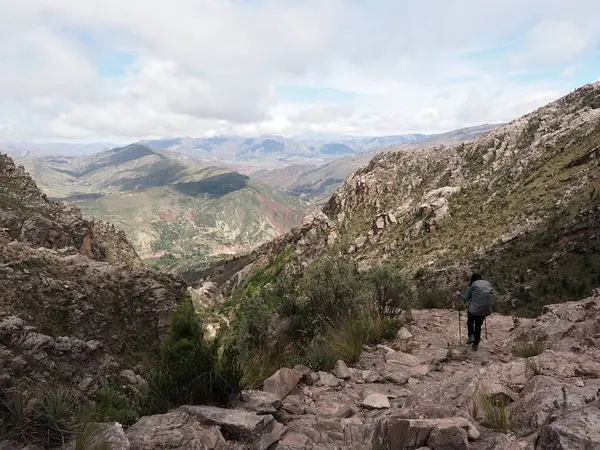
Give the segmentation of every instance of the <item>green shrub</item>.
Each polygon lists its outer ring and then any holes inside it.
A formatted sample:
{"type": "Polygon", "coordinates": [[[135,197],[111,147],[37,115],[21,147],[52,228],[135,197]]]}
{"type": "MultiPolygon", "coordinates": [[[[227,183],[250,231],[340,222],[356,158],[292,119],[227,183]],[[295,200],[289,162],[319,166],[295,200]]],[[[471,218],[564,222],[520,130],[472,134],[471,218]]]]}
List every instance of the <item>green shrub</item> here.
{"type": "Polygon", "coordinates": [[[226,404],[232,395],[241,389],[241,372],[237,358],[237,351],[228,345],[221,353],[218,340],[208,342],[204,340],[202,325],[189,302],[185,302],[173,316],[167,340],[160,350],[156,369],[149,381],[148,394],[144,405],[145,413],[163,412],[173,407],[185,404],[226,404]]]}
{"type": "Polygon", "coordinates": [[[419,295],[417,302],[417,307],[425,309],[434,309],[447,308],[450,304],[447,293],[436,291],[424,291],[419,295]]]}
{"type": "Polygon", "coordinates": [[[540,359],[533,357],[529,357],[525,362],[527,370],[528,369],[532,372],[534,376],[541,375],[542,375],[544,371],[542,361],[540,361],[540,359]]]}
{"type": "Polygon", "coordinates": [[[308,317],[308,322],[317,321],[322,323],[340,323],[345,315],[357,309],[356,300],[360,290],[359,276],[355,266],[346,262],[327,259],[314,264],[306,270],[300,285],[300,291],[305,298],[305,313],[308,317]]]}
{"type": "Polygon", "coordinates": [[[381,331],[380,335],[382,339],[387,340],[392,340],[396,339],[398,332],[404,323],[399,319],[394,319],[384,318],[381,322],[381,331]]]}
{"type": "Polygon", "coordinates": [[[20,389],[6,389],[1,392],[0,401],[0,427],[1,435],[9,437],[21,441],[27,434],[27,429],[29,425],[26,410],[26,400],[25,396],[20,389]]]}
{"type": "Polygon", "coordinates": [[[111,388],[101,388],[94,396],[95,404],[90,413],[90,419],[95,422],[118,422],[124,425],[131,425],[137,421],[140,416],[135,404],[135,400],[129,398],[123,394],[111,388]]]}
{"type": "Polygon", "coordinates": [[[44,443],[49,446],[65,444],[68,441],[74,430],[77,422],[78,408],[76,398],[73,393],[69,390],[60,387],[56,389],[49,389],[43,394],[41,405],[41,411],[39,415],[36,419],[36,427],[42,434],[44,443]]]}
{"type": "Polygon", "coordinates": [[[398,270],[390,266],[376,266],[368,273],[367,278],[371,286],[370,299],[373,307],[381,319],[385,318],[396,319],[414,304],[414,290],[411,284],[402,276],[398,270]]]}
{"type": "Polygon", "coordinates": [[[339,349],[336,346],[329,342],[324,337],[318,336],[312,342],[308,344],[306,352],[308,365],[315,371],[329,371],[333,369],[337,360],[340,359],[339,349]]]}
{"type": "Polygon", "coordinates": [[[298,353],[298,349],[293,346],[290,346],[284,349],[272,348],[266,347],[254,349],[252,352],[248,352],[247,357],[243,359],[242,363],[243,371],[243,386],[248,389],[262,389],[264,380],[283,367],[293,367],[298,364],[305,363],[304,358],[298,353]]]}

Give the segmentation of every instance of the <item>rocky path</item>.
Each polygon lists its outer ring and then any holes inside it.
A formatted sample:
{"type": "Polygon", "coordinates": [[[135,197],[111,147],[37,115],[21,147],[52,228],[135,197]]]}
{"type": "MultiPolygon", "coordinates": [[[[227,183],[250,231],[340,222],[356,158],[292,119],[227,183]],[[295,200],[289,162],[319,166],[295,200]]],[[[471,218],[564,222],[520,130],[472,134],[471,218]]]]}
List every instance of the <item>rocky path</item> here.
{"type": "Polygon", "coordinates": [[[457,313],[452,311],[414,311],[414,321],[398,332],[398,339],[375,347],[366,347],[360,362],[350,369],[341,360],[331,373],[310,371],[307,367],[282,368],[264,383],[263,391],[245,391],[229,410],[205,406],[185,406],[165,414],[143,418],[125,432],[118,424],[106,425],[104,435],[113,450],[190,449],[232,449],[323,450],[327,449],[538,450],[592,450],[600,448],[600,294],[586,300],[547,307],[539,319],[515,321],[510,317],[493,315],[488,318],[488,337],[476,352],[459,342],[457,313]]]}

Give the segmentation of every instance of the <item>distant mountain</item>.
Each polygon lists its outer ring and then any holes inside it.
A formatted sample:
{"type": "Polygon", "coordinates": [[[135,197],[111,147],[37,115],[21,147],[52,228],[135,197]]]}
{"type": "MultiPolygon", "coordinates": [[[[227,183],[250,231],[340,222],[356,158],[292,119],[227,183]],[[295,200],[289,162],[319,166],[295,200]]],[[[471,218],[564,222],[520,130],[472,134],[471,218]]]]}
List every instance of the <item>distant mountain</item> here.
{"type": "Polygon", "coordinates": [[[341,137],[335,140],[303,138],[287,138],[275,135],[265,135],[258,137],[247,138],[236,136],[224,136],[205,138],[195,138],[187,137],[139,141],[140,144],[159,149],[164,149],[183,154],[201,163],[211,162],[216,163],[238,164],[242,163],[251,164],[265,168],[279,168],[289,164],[323,164],[341,157],[358,154],[385,146],[405,144],[419,142],[428,136],[420,134],[410,134],[397,136],[375,137],[341,137]]]}
{"type": "Polygon", "coordinates": [[[200,260],[218,255],[244,251],[275,237],[299,224],[308,206],[300,200],[239,173],[223,168],[193,164],[181,160],[180,155],[139,144],[131,145],[83,157],[16,158],[17,163],[22,164],[38,184],[52,199],[75,204],[87,215],[110,221],[125,231],[142,258],[161,258],[163,262],[179,264],[189,258],[200,260]]]}
{"type": "Polygon", "coordinates": [[[45,156],[75,156],[88,155],[110,149],[117,146],[110,143],[89,143],[85,144],[73,143],[43,143],[21,142],[7,142],[0,141],[0,153],[5,153],[13,157],[21,157],[32,156],[36,157],[45,156]]]}
{"type": "MultiPolygon", "coordinates": [[[[283,188],[289,193],[317,204],[324,204],[329,198],[353,172],[366,165],[378,152],[403,150],[411,150],[415,151],[439,145],[449,146],[457,143],[469,141],[486,132],[493,130],[499,126],[486,124],[474,127],[466,128],[431,136],[420,135],[394,136],[379,138],[359,138],[345,141],[347,145],[352,145],[355,149],[362,148],[362,153],[356,153],[338,158],[318,167],[302,165],[294,165],[279,169],[256,172],[253,176],[265,183],[278,188],[283,188]],[[382,147],[382,145],[403,140],[408,142],[382,147]],[[365,151],[371,147],[375,150],[365,151]],[[292,182],[281,182],[288,179],[292,182]],[[293,174],[294,181],[289,177],[293,174]]],[[[343,144],[326,144],[330,145],[345,145],[343,144]]]]}

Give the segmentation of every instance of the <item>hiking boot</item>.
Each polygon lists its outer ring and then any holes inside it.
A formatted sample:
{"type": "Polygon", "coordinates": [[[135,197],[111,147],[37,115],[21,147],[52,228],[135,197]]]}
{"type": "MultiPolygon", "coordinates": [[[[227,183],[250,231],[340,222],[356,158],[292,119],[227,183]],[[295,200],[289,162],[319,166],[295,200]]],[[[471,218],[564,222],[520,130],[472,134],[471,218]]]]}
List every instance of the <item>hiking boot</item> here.
{"type": "Polygon", "coordinates": [[[474,344],[473,342],[472,346],[472,350],[475,351],[479,350],[478,349],[478,344],[474,344]]]}
{"type": "Polygon", "coordinates": [[[473,344],[474,340],[474,337],[472,336],[468,336],[467,346],[468,345],[469,345],[473,344]]]}

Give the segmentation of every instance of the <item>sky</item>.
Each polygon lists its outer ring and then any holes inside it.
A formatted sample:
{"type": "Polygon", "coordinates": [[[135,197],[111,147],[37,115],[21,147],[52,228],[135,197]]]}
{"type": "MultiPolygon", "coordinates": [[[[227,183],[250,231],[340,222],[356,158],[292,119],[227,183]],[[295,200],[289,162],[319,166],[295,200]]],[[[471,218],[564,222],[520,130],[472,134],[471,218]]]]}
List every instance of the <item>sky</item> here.
{"type": "Polygon", "coordinates": [[[450,0],[173,0],[0,0],[0,141],[71,142],[128,142],[151,137],[280,134],[286,136],[317,134],[380,135],[439,132],[486,123],[507,122],[600,77],[600,3],[596,0],[450,0]]]}

